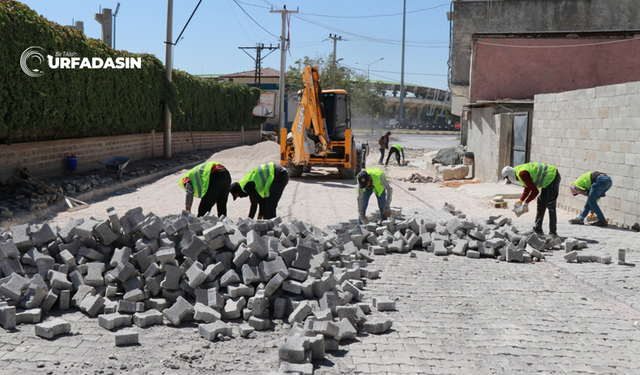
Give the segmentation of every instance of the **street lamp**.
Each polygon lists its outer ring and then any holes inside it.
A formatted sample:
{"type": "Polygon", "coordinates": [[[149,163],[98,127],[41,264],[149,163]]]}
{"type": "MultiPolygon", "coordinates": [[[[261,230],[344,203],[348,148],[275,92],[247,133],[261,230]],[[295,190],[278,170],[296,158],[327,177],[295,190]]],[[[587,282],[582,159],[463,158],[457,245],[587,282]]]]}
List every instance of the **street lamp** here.
{"type": "Polygon", "coordinates": [[[113,48],[116,49],[116,43],[115,45],[116,39],[116,18],[120,7],[120,3],[118,1],[115,12],[113,15],[113,48]]]}
{"type": "Polygon", "coordinates": [[[370,77],[370,66],[377,62],[378,62],[384,59],[383,57],[373,62],[368,64],[364,63],[361,63],[355,62],[355,64],[362,65],[367,65],[367,70],[368,74],[367,75],[367,79],[370,80],[369,75],[370,77]]]}

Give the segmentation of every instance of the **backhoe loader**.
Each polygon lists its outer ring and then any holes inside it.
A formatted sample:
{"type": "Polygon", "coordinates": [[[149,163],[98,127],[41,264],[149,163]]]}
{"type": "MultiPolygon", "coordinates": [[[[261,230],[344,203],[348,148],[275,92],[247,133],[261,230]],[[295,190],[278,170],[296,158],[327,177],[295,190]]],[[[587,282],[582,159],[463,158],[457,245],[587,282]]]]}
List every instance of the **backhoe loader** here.
{"type": "Polygon", "coordinates": [[[287,168],[290,177],[300,177],[303,172],[310,172],[312,167],[337,167],[340,178],[349,179],[354,178],[360,170],[366,168],[366,160],[369,150],[368,143],[355,142],[352,132],[351,123],[350,100],[347,92],[341,89],[329,90],[322,90],[317,66],[306,66],[302,71],[303,84],[301,101],[290,131],[285,128],[280,130],[281,165],[287,168]]]}

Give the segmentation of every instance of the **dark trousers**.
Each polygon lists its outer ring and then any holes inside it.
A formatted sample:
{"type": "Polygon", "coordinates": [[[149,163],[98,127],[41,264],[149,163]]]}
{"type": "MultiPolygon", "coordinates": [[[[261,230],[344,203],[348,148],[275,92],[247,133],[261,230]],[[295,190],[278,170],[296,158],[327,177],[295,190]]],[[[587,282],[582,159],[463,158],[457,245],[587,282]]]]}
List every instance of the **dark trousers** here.
{"type": "Polygon", "coordinates": [[[385,148],[380,148],[381,158],[380,156],[379,164],[383,164],[384,160],[385,150],[385,148]]]}
{"type": "Polygon", "coordinates": [[[559,172],[557,172],[555,177],[551,184],[541,190],[537,199],[537,209],[535,223],[535,230],[541,232],[542,232],[542,227],[545,211],[547,208],[549,212],[549,234],[557,234],[557,219],[556,204],[559,193],[559,187],[561,179],[559,172]]]}
{"type": "Polygon", "coordinates": [[[389,161],[390,157],[395,154],[395,155],[398,165],[400,165],[401,158],[400,153],[396,148],[391,148],[387,157],[387,159],[385,165],[388,165],[389,161]]]}
{"type": "Polygon", "coordinates": [[[289,181],[289,177],[287,171],[283,168],[274,176],[274,180],[271,185],[269,193],[269,197],[267,198],[266,215],[264,218],[267,219],[275,218],[277,216],[276,212],[279,200],[280,200],[284,190],[289,181]]]}
{"type": "Polygon", "coordinates": [[[198,209],[198,217],[204,216],[207,212],[211,212],[213,205],[217,203],[217,209],[218,217],[227,215],[227,203],[229,195],[231,180],[230,173],[226,170],[220,170],[211,174],[207,191],[200,201],[198,209]]]}

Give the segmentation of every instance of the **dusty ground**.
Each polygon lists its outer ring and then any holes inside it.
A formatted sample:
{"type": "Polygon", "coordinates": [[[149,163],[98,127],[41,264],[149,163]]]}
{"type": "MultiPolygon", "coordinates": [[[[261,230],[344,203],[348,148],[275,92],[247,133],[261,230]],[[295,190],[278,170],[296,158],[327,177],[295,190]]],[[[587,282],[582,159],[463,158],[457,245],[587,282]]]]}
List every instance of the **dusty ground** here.
{"type": "MultiPolygon", "coordinates": [[[[278,213],[285,220],[296,218],[322,228],[326,225],[357,218],[357,206],[354,180],[341,180],[337,178],[337,170],[321,169],[296,179],[291,179],[280,202],[278,213]]],[[[491,206],[491,197],[496,193],[500,194],[500,184],[468,184],[473,181],[458,182],[417,183],[401,182],[394,184],[393,206],[405,209],[426,207],[425,201],[441,209],[443,202],[450,202],[470,217],[486,216],[499,214],[511,217],[514,221],[533,222],[535,215],[535,202],[531,206],[531,212],[518,218],[508,209],[496,209],[491,206]],[[416,187],[415,191],[409,191],[401,186],[416,187]]],[[[145,214],[150,212],[163,216],[180,211],[184,208],[185,195],[178,183],[180,176],[185,173],[185,169],[148,184],[122,189],[108,196],[99,197],[91,201],[89,208],[74,212],[54,212],[34,222],[63,226],[72,218],[107,217],[106,209],[113,206],[120,215],[135,207],[142,207],[145,214]]],[[[252,146],[243,146],[215,153],[209,158],[223,164],[228,168],[234,181],[240,180],[251,167],[270,161],[279,161],[279,146],[273,142],[263,142],[252,146]]],[[[421,150],[408,150],[406,157],[410,165],[384,167],[386,175],[392,180],[410,176],[414,173],[435,177],[436,173],[430,161],[435,153],[421,150]]],[[[249,199],[229,200],[228,214],[231,219],[247,216],[249,209],[249,199]]],[[[576,215],[558,209],[558,221],[565,222],[576,215]]],[[[378,152],[372,152],[367,161],[367,166],[377,166],[378,152]]],[[[514,199],[508,199],[509,208],[513,206],[514,199]]],[[[369,211],[375,204],[372,198],[369,211]]],[[[197,198],[192,211],[196,211],[197,198]]]]}

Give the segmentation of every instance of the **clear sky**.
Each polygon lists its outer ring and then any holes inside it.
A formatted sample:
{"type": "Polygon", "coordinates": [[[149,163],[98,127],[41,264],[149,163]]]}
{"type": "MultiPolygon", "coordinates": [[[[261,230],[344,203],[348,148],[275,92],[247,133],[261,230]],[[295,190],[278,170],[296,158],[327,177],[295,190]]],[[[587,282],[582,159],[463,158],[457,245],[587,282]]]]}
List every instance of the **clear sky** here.
{"type": "MultiPolygon", "coordinates": [[[[227,74],[254,69],[254,60],[238,47],[255,47],[257,43],[278,46],[282,26],[281,13],[271,13],[270,9],[281,10],[285,4],[288,10],[299,10],[298,14],[291,14],[289,32],[291,43],[286,62],[287,67],[305,56],[326,58],[333,52],[333,42],[329,37],[330,33],[347,40],[337,42],[337,59],[343,58],[339,63],[366,73],[369,68],[371,78],[399,82],[401,74],[403,0],[203,0],[174,50],[174,68],[193,74],[227,74]]],[[[451,3],[443,0],[406,0],[405,84],[415,84],[447,90],[447,63],[449,52],[449,23],[446,18],[451,3]]],[[[154,54],[165,63],[165,46],[167,18],[167,0],[120,0],[121,5],[116,20],[115,48],[132,52],[154,54]]],[[[93,15],[100,12],[100,7],[115,10],[118,0],[23,0],[25,4],[49,20],[64,25],[71,25],[74,20],[83,22],[87,37],[100,38],[100,26],[93,15]]],[[[199,0],[174,0],[173,39],[177,38],[199,0]]],[[[280,70],[280,51],[276,50],[263,60],[262,66],[280,70]]],[[[255,58],[255,50],[245,50],[255,58]]],[[[262,50],[263,56],[270,51],[262,50]]]]}

